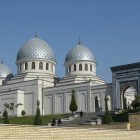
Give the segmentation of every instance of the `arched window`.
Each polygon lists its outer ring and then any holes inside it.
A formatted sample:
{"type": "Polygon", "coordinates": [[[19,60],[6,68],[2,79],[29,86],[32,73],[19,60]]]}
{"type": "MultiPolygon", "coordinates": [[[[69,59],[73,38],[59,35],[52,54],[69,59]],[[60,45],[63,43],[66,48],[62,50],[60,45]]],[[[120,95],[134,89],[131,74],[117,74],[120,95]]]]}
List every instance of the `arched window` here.
{"type": "Polygon", "coordinates": [[[41,61],[39,64],[39,69],[43,70],[43,63],[41,61]]]}
{"type": "Polygon", "coordinates": [[[49,70],[49,65],[50,64],[46,63],[46,70],[49,70]]]}
{"type": "Polygon", "coordinates": [[[92,71],[92,65],[90,65],[90,71],[92,71]]]}
{"type": "Polygon", "coordinates": [[[32,62],[32,69],[35,69],[35,62],[32,62]]]}
{"type": "Polygon", "coordinates": [[[79,64],[79,71],[82,71],[82,64],[79,64]]]}
{"type": "Polygon", "coordinates": [[[28,63],[26,61],[25,66],[25,70],[29,69],[28,68],[28,63]]]}
{"type": "Polygon", "coordinates": [[[85,71],[88,71],[88,66],[89,65],[85,64],[85,71]]]}
{"type": "Polygon", "coordinates": [[[71,65],[69,65],[69,72],[71,72],[71,65]]]}
{"type": "Polygon", "coordinates": [[[74,64],[74,71],[76,71],[76,64],[74,64]]]}

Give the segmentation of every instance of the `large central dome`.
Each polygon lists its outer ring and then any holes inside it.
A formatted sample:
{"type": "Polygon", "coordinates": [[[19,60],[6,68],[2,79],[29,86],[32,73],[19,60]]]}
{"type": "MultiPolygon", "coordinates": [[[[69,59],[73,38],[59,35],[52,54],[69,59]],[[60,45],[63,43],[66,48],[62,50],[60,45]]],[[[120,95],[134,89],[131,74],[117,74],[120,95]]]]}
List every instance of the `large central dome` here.
{"type": "Polygon", "coordinates": [[[44,41],[43,40],[38,38],[39,37],[34,37],[36,38],[31,39],[24,44],[19,51],[17,55],[17,59],[16,63],[23,61],[34,60],[47,60],[55,62],[55,56],[53,51],[49,45],[44,41]]]}
{"type": "Polygon", "coordinates": [[[81,44],[78,44],[77,46],[70,50],[65,59],[65,64],[67,62],[71,62],[77,60],[85,60],[88,61],[86,60],[93,61],[95,62],[95,58],[92,52],[86,47],[81,44]]]}

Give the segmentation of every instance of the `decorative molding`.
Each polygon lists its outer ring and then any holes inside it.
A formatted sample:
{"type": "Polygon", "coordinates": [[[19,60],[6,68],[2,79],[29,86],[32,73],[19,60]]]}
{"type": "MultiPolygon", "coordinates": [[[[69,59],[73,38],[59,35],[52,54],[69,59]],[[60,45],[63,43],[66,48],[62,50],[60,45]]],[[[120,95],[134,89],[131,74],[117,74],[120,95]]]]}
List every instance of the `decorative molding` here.
{"type": "Polygon", "coordinates": [[[130,86],[135,88],[137,92],[138,90],[138,80],[130,80],[132,81],[129,80],[127,81],[120,82],[120,90],[121,94],[127,87],[131,87],[130,86]]]}
{"type": "Polygon", "coordinates": [[[140,74],[140,70],[130,70],[132,71],[128,71],[117,73],[116,74],[116,78],[120,77],[131,76],[138,74],[140,74]]]}

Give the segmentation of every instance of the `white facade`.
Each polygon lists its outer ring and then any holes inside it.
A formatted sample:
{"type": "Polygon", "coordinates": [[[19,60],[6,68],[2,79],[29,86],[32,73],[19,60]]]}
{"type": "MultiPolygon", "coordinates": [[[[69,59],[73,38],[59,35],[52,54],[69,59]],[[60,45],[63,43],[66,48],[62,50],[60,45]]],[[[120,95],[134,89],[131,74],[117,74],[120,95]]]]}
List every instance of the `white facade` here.
{"type": "MultiPolygon", "coordinates": [[[[30,115],[35,115],[36,111],[37,104],[37,100],[41,101],[40,102],[40,110],[42,115],[53,114],[68,113],[70,112],[69,107],[71,99],[71,91],[75,89],[75,95],[78,107],[77,111],[92,112],[98,111],[100,108],[103,112],[105,109],[105,104],[104,100],[105,96],[109,96],[108,106],[109,104],[109,110],[113,109],[112,108],[112,84],[108,84],[100,78],[96,76],[96,62],[93,53],[86,47],[81,44],[81,42],[66,55],[65,64],[64,63],[66,73],[64,78],[58,78],[55,74],[56,60],[52,49],[48,45],[47,43],[35,36],[36,37],[28,41],[22,46],[17,55],[16,66],[17,64],[17,75],[8,79],[6,78],[9,73],[4,77],[2,75],[0,78],[0,105],[1,117],[5,108],[4,105],[5,103],[12,104],[16,105],[20,103],[23,104],[19,106],[12,111],[8,111],[9,115],[21,116],[21,111],[25,110],[27,116],[30,115]]],[[[3,68],[0,67],[1,72],[3,68]]]]}

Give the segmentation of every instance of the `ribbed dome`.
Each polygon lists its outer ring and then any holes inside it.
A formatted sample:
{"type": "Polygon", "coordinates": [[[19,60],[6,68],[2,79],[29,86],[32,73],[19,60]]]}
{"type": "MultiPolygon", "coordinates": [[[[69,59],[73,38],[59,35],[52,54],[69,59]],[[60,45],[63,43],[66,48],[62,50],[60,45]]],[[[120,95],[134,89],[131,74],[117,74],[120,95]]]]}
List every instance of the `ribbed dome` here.
{"type": "Polygon", "coordinates": [[[3,77],[1,78],[6,78],[8,76],[12,74],[10,69],[5,65],[2,63],[0,63],[0,78],[3,77]]]}
{"type": "Polygon", "coordinates": [[[39,37],[34,37],[36,38],[31,39],[24,44],[19,51],[17,55],[17,60],[16,62],[22,61],[27,60],[25,61],[37,59],[38,60],[48,60],[56,62],[55,61],[55,56],[53,51],[49,45],[44,41],[43,40],[38,38],[39,37]]]}
{"type": "Polygon", "coordinates": [[[76,47],[70,50],[65,59],[65,63],[68,62],[78,60],[85,60],[94,61],[95,63],[95,58],[92,52],[86,47],[81,44],[78,44],[76,47]]]}

